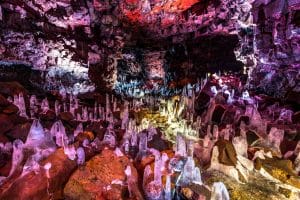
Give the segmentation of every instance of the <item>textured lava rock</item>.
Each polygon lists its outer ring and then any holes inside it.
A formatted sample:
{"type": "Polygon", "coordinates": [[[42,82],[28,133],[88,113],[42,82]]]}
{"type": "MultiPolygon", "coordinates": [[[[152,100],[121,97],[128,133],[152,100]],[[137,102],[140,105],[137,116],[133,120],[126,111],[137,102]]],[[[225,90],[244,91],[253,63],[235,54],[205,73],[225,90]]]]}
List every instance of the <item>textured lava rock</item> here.
{"type": "Polygon", "coordinates": [[[22,124],[19,124],[12,128],[14,129],[11,130],[7,133],[6,134],[9,138],[16,139],[20,139],[24,142],[25,142],[31,126],[31,123],[26,123],[22,124]]]}
{"type": "MultiPolygon", "coordinates": [[[[63,149],[58,149],[45,160],[41,161],[40,165],[43,166],[47,163],[51,163],[50,173],[50,177],[51,178],[47,179],[45,171],[41,168],[39,173],[31,172],[17,179],[13,178],[9,180],[3,184],[0,190],[0,199],[43,199],[56,198],[54,199],[63,198],[61,190],[77,166],[76,160],[72,161],[65,155],[63,149]]],[[[88,159],[95,154],[93,151],[85,149],[86,159],[88,159]]]]}
{"type": "Polygon", "coordinates": [[[220,163],[221,163],[225,165],[232,166],[236,166],[237,162],[237,156],[234,147],[231,142],[224,140],[218,140],[215,145],[218,147],[219,152],[219,156],[218,158],[220,163]]]}
{"type": "Polygon", "coordinates": [[[6,132],[10,130],[14,127],[14,125],[11,119],[11,117],[10,119],[7,115],[3,114],[0,114],[0,125],[1,123],[0,130],[0,134],[4,134],[6,132]]]}
{"type": "Polygon", "coordinates": [[[70,178],[64,189],[64,194],[66,198],[77,199],[112,199],[110,200],[124,199],[128,198],[128,194],[127,187],[120,184],[113,183],[113,181],[117,181],[125,183],[126,179],[125,170],[128,165],[131,167],[132,173],[132,177],[133,175],[137,181],[138,177],[137,172],[132,164],[126,156],[118,157],[112,150],[103,150],[102,154],[97,155],[87,162],[86,165],[74,172],[74,173],[70,178]]]}
{"type": "Polygon", "coordinates": [[[277,158],[267,158],[263,160],[264,159],[257,158],[255,161],[255,168],[258,170],[262,168],[264,168],[270,175],[284,183],[291,185],[297,188],[300,188],[300,180],[298,176],[295,173],[293,169],[293,165],[291,161],[289,160],[281,160],[277,158]]]}
{"type": "Polygon", "coordinates": [[[20,83],[16,82],[0,82],[0,93],[6,96],[10,96],[13,97],[15,95],[19,95],[17,94],[23,93],[23,95],[29,94],[28,93],[27,91],[20,83]]]}

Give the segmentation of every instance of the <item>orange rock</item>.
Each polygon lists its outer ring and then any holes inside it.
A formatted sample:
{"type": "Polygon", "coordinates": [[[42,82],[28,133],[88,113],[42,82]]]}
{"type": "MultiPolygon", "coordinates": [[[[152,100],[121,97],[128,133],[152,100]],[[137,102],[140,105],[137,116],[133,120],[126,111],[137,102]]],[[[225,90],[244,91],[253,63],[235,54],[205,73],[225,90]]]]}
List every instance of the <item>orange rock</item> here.
{"type": "MultiPolygon", "coordinates": [[[[126,176],[124,171],[128,165],[131,167],[132,175],[136,181],[138,179],[138,175],[136,169],[126,156],[118,157],[113,151],[108,149],[104,149],[101,153],[95,156],[90,160],[82,168],[75,171],[69,180],[64,189],[64,194],[66,198],[75,199],[110,199],[112,200],[127,199],[128,195],[127,186],[123,185],[127,182],[126,176]],[[114,182],[118,182],[121,184],[111,184],[114,182]]],[[[137,196],[139,194],[134,194],[137,196]]]]}

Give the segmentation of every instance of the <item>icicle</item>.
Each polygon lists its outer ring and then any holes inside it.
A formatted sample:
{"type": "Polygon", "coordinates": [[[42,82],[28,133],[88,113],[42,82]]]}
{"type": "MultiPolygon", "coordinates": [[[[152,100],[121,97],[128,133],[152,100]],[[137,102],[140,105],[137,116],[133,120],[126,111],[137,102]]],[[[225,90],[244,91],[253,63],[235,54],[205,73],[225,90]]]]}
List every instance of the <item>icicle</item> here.
{"type": "Polygon", "coordinates": [[[64,146],[64,154],[68,156],[67,157],[71,160],[75,160],[76,158],[76,151],[74,145],[68,145],[64,146]]]}
{"type": "Polygon", "coordinates": [[[193,183],[201,185],[203,184],[201,176],[200,169],[197,167],[195,167],[193,173],[193,183]]]}
{"type": "Polygon", "coordinates": [[[159,185],[163,184],[162,183],[161,176],[162,176],[161,167],[162,169],[162,164],[161,159],[160,152],[155,149],[150,149],[151,153],[154,154],[155,158],[154,169],[154,182],[155,182],[159,185]]]}
{"type": "Polygon", "coordinates": [[[68,112],[68,110],[66,102],[64,102],[63,105],[63,110],[64,112],[68,112]]]}
{"type": "Polygon", "coordinates": [[[285,123],[291,124],[292,122],[293,111],[291,110],[286,109],[282,109],[280,113],[280,115],[278,119],[278,121],[281,121],[285,123]]]}
{"type": "Polygon", "coordinates": [[[240,136],[238,137],[234,137],[232,141],[232,143],[235,149],[237,154],[242,156],[246,158],[248,158],[247,154],[248,146],[247,140],[246,137],[240,136]]]}
{"type": "Polygon", "coordinates": [[[56,100],[55,103],[55,111],[57,117],[61,111],[61,106],[58,100],[56,100]]]}
{"type": "Polygon", "coordinates": [[[82,121],[82,119],[80,113],[77,113],[77,121],[82,121]]]}
{"type": "Polygon", "coordinates": [[[180,183],[184,185],[190,184],[193,180],[193,173],[195,168],[195,164],[193,159],[190,155],[189,157],[188,155],[187,160],[185,164],[181,175],[181,179],[180,183]]]}
{"type": "Polygon", "coordinates": [[[12,162],[12,166],[10,171],[8,177],[12,176],[15,171],[20,165],[23,160],[24,157],[23,152],[23,147],[24,145],[22,141],[18,139],[16,139],[13,143],[13,147],[12,162]]]}
{"type": "Polygon", "coordinates": [[[74,116],[75,116],[75,111],[76,107],[75,103],[74,96],[70,95],[69,110],[70,113],[74,116]]]}
{"type": "MultiPolygon", "coordinates": [[[[127,180],[130,180],[132,177],[132,171],[130,166],[128,165],[125,170],[125,174],[127,178],[127,180]]],[[[130,187],[132,187],[130,183],[128,185],[128,190],[130,195],[128,196],[132,197],[133,193],[132,195],[133,191],[132,193],[132,188],[130,187]]]]}
{"type": "Polygon", "coordinates": [[[104,143],[108,144],[110,147],[115,147],[116,143],[116,139],[114,133],[112,131],[108,130],[107,130],[104,136],[104,140],[103,138],[104,143]]]}
{"type": "Polygon", "coordinates": [[[88,148],[90,143],[88,139],[84,139],[82,143],[82,146],[88,148]]]}
{"type": "Polygon", "coordinates": [[[128,139],[125,139],[125,141],[123,145],[125,154],[128,154],[129,153],[130,143],[128,139]]]}
{"type": "Polygon", "coordinates": [[[83,148],[81,147],[79,147],[76,151],[78,159],[77,157],[77,164],[79,165],[83,165],[85,162],[85,152],[83,148]]]}
{"type": "Polygon", "coordinates": [[[32,124],[26,140],[25,145],[28,146],[37,146],[41,144],[41,143],[45,141],[45,135],[44,130],[42,126],[39,121],[40,120],[34,120],[32,124]]]}
{"type": "Polygon", "coordinates": [[[116,149],[114,151],[115,155],[119,157],[120,157],[124,156],[123,152],[119,149],[121,148],[116,147],[116,149]]]}
{"type": "Polygon", "coordinates": [[[147,151],[147,133],[142,133],[140,134],[139,135],[139,152],[143,154],[144,153],[147,151]]]}
{"type": "Polygon", "coordinates": [[[32,155],[34,156],[30,156],[23,167],[23,170],[21,176],[23,176],[27,174],[32,171],[36,173],[36,174],[39,173],[40,168],[40,164],[39,166],[38,162],[40,159],[40,155],[36,156],[32,155]]]}
{"type": "Polygon", "coordinates": [[[46,174],[46,176],[49,180],[50,178],[50,169],[52,166],[52,164],[48,162],[48,163],[45,164],[44,167],[46,174]]]}
{"type": "Polygon", "coordinates": [[[213,127],[213,138],[216,140],[218,140],[219,136],[219,132],[218,127],[219,126],[215,125],[213,127]]]}
{"type": "Polygon", "coordinates": [[[26,118],[28,117],[26,113],[26,107],[23,94],[21,93],[18,95],[14,95],[14,103],[19,109],[19,115],[26,118]]]}
{"type": "Polygon", "coordinates": [[[187,155],[186,144],[185,140],[184,140],[183,136],[178,133],[177,132],[176,143],[176,151],[175,153],[176,155],[180,155],[184,157],[187,155]]]}
{"type": "Polygon", "coordinates": [[[97,121],[98,119],[98,114],[99,112],[97,102],[95,102],[94,105],[93,116],[94,114],[94,120],[97,121]]]}
{"type": "Polygon", "coordinates": [[[168,174],[166,177],[165,193],[165,200],[172,200],[171,185],[171,176],[168,174]]]}
{"type": "Polygon", "coordinates": [[[150,165],[147,165],[144,170],[143,181],[143,187],[147,186],[146,185],[146,183],[148,179],[152,173],[152,171],[150,165]]]}
{"type": "Polygon", "coordinates": [[[87,107],[84,107],[82,111],[82,120],[84,121],[88,121],[89,120],[88,111],[87,107]]]}
{"type": "Polygon", "coordinates": [[[41,104],[42,113],[46,114],[45,113],[49,110],[49,103],[46,97],[45,100],[44,98],[41,104]]]}
{"type": "Polygon", "coordinates": [[[37,104],[37,100],[35,95],[31,95],[30,100],[30,108],[31,110],[35,110],[35,108],[37,104]]]}
{"type": "Polygon", "coordinates": [[[216,87],[217,86],[211,86],[210,90],[211,90],[212,93],[215,97],[217,95],[218,91],[216,87]]]}
{"type": "Polygon", "coordinates": [[[75,138],[81,133],[83,133],[83,126],[81,122],[74,131],[74,138],[75,138]]]}
{"type": "Polygon", "coordinates": [[[56,121],[58,122],[55,122],[51,128],[50,132],[52,137],[55,137],[56,141],[56,144],[60,147],[66,146],[68,143],[68,139],[65,131],[65,127],[63,125],[61,121],[56,121]]]}
{"type": "Polygon", "coordinates": [[[225,183],[219,182],[214,182],[212,188],[212,192],[211,199],[215,199],[218,200],[216,199],[220,200],[218,199],[225,200],[230,200],[228,191],[227,190],[225,185],[223,184],[225,183]]]}
{"type": "Polygon", "coordinates": [[[128,127],[129,117],[128,102],[125,102],[125,108],[123,112],[122,121],[121,128],[123,129],[127,129],[128,127]]]}
{"type": "Polygon", "coordinates": [[[284,136],[284,130],[278,129],[274,127],[272,127],[268,136],[268,140],[270,144],[278,150],[280,150],[280,145],[283,140],[284,136]]]}

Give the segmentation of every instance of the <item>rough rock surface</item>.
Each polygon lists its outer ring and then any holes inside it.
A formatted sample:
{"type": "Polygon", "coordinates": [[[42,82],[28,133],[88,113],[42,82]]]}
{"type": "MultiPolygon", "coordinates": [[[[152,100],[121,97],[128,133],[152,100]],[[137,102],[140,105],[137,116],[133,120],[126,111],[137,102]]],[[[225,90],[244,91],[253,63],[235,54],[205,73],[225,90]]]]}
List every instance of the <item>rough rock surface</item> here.
{"type": "Polygon", "coordinates": [[[128,188],[121,184],[126,184],[126,176],[124,171],[128,165],[131,167],[131,171],[133,176],[137,179],[137,172],[133,165],[126,156],[119,157],[112,151],[107,149],[102,151],[101,154],[96,155],[83,166],[74,172],[70,178],[64,189],[64,194],[66,198],[74,199],[109,199],[113,200],[122,199],[128,199],[129,195],[127,189],[128,188]]]}
{"type": "MultiPolygon", "coordinates": [[[[64,153],[63,149],[58,149],[46,159],[40,162],[41,167],[39,171],[36,173],[32,171],[19,178],[15,177],[11,177],[10,179],[5,181],[0,190],[0,199],[37,199],[46,199],[53,198],[57,199],[62,197],[62,189],[64,185],[67,181],[77,166],[76,160],[74,161],[70,160],[64,153]],[[51,167],[49,171],[50,175],[50,179],[47,179],[45,170],[42,167],[47,163],[51,163],[51,167]]],[[[94,151],[88,151],[87,149],[86,154],[87,159],[94,155],[94,151]]]]}
{"type": "MultiPolygon", "coordinates": [[[[186,76],[195,76],[195,80],[209,71],[230,70],[240,70],[246,59],[250,60],[252,35],[251,15],[249,14],[251,6],[248,0],[181,1],[129,1],[125,0],[117,1],[112,0],[98,1],[52,1],[32,0],[26,1],[20,0],[5,0],[0,3],[1,13],[0,21],[6,23],[0,23],[1,32],[0,49],[0,75],[8,79],[15,78],[47,90],[55,90],[62,89],[68,92],[83,93],[93,90],[95,86],[103,91],[115,89],[121,93],[127,92],[126,85],[134,81],[139,85],[148,88],[163,87],[164,83],[177,78],[174,74],[184,72],[186,76]],[[134,78],[140,72],[148,81],[140,82],[134,78]],[[20,71],[25,80],[14,70],[10,63],[19,65],[16,69],[20,71]],[[10,67],[10,76],[5,75],[2,70],[10,67]],[[237,49],[247,49],[237,55],[234,50],[237,49]],[[188,75],[189,68],[193,73],[188,75]],[[124,80],[126,74],[131,75],[124,80]],[[221,51],[224,47],[228,51],[221,51]],[[122,65],[126,70],[122,71],[122,65]]],[[[167,91],[158,91],[167,96],[167,91]]]]}
{"type": "Polygon", "coordinates": [[[298,21],[299,21],[299,10],[300,6],[299,1],[288,1],[284,0],[266,1],[262,1],[256,0],[253,5],[253,13],[254,21],[257,25],[256,33],[257,67],[254,69],[253,74],[252,85],[260,91],[278,98],[284,98],[289,102],[299,103],[300,81],[300,60],[299,33],[300,29],[298,21]]]}

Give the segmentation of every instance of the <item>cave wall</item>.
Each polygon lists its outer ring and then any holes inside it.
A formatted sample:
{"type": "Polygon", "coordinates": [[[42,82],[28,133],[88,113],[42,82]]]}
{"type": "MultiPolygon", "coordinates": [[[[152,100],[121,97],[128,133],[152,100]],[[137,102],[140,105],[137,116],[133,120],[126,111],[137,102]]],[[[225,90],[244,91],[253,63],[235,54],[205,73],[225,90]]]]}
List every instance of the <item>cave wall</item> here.
{"type": "Polygon", "coordinates": [[[283,100],[300,103],[300,50],[299,46],[300,42],[300,32],[299,19],[300,5],[299,1],[291,0],[275,0],[273,1],[255,1],[253,5],[253,12],[254,20],[257,25],[255,32],[256,43],[255,48],[256,49],[257,65],[254,69],[252,75],[251,85],[256,91],[265,93],[272,96],[283,100]]]}
{"type": "Polygon", "coordinates": [[[187,77],[195,80],[209,72],[216,72],[222,70],[237,71],[246,66],[253,66],[253,27],[250,1],[227,0],[163,1],[94,0],[58,0],[54,1],[36,0],[5,0],[0,2],[0,52],[0,60],[12,63],[18,61],[30,66],[35,70],[43,71],[44,79],[43,83],[49,83],[41,87],[49,90],[62,88],[68,92],[76,91],[85,92],[96,88],[102,91],[110,91],[133,81],[137,78],[144,80],[137,83],[144,88],[156,88],[167,87],[172,80],[178,82],[179,77],[184,73],[183,79],[187,77]],[[135,70],[139,71],[138,77],[135,70]]]}

